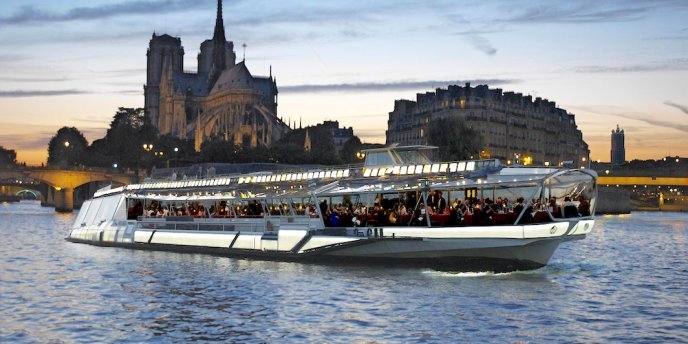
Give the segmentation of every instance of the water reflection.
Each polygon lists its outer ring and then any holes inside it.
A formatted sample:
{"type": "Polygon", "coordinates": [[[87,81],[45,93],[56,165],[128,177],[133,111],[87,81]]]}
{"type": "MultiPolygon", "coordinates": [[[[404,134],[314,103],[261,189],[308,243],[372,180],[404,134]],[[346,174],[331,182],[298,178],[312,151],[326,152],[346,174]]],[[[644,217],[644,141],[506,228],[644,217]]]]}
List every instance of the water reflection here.
{"type": "Polygon", "coordinates": [[[688,272],[685,266],[687,214],[639,213],[624,217],[601,217],[590,238],[561,245],[550,265],[539,270],[501,274],[485,273],[451,273],[420,269],[304,264],[234,259],[204,255],[138,251],[74,244],[63,241],[74,215],[58,215],[33,203],[0,206],[0,250],[0,294],[4,300],[0,304],[0,341],[46,342],[179,341],[302,342],[306,341],[453,342],[465,341],[510,342],[518,341],[539,342],[680,341],[688,329],[684,321],[688,316],[688,272]]]}

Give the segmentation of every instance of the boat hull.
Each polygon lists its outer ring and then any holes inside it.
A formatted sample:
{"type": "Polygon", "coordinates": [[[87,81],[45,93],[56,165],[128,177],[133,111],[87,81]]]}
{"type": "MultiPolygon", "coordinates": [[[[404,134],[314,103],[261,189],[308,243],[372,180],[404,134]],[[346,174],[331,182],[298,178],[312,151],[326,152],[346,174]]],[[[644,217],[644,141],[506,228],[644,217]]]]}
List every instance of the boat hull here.
{"type": "MultiPolygon", "coordinates": [[[[508,272],[518,270],[530,270],[545,266],[556,249],[563,239],[559,237],[539,239],[442,239],[404,238],[382,238],[352,241],[306,250],[301,252],[241,249],[222,247],[218,247],[131,242],[94,241],[67,237],[68,241],[93,245],[143,250],[167,251],[186,253],[199,253],[238,258],[248,258],[268,260],[325,264],[344,264],[422,267],[448,271],[459,271],[463,272],[480,271],[508,272]]],[[[566,240],[581,239],[586,235],[579,235],[572,237],[567,237],[566,240]]]]}

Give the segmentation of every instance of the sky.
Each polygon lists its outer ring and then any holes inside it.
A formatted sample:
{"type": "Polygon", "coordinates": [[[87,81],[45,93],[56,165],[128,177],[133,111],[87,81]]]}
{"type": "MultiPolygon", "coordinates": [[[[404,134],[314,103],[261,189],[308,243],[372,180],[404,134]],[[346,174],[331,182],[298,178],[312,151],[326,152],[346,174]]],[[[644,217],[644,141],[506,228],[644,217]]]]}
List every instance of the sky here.
{"type": "MultiPolygon", "coordinates": [[[[271,66],[279,88],[278,116],[308,125],[336,119],[366,142],[384,143],[388,115],[397,99],[415,99],[415,95],[453,84],[469,82],[549,99],[576,116],[576,122],[590,148],[592,160],[610,161],[610,131],[618,125],[625,130],[627,159],[655,159],[667,156],[688,156],[688,0],[551,1],[471,0],[455,1],[253,1],[231,0],[223,2],[226,38],[234,42],[238,62],[244,57],[253,75],[268,75],[271,66]]],[[[143,107],[147,47],[153,32],[181,37],[185,52],[184,69],[194,72],[201,41],[212,38],[216,9],[216,0],[68,0],[54,1],[0,0],[0,146],[18,151],[18,160],[36,166],[47,159],[47,143],[61,126],[73,126],[82,131],[90,142],[103,136],[118,107],[143,107]]]]}

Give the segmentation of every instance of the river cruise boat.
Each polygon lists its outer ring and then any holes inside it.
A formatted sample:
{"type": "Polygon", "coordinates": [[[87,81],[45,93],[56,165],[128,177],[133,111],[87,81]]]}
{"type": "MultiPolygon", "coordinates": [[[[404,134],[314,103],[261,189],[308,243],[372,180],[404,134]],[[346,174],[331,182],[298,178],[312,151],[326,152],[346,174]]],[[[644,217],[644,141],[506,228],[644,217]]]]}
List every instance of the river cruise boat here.
{"type": "Polygon", "coordinates": [[[298,171],[260,172],[186,180],[154,180],[114,188],[106,187],[96,192],[93,198],[84,202],[66,239],[73,242],[138,249],[206,253],[224,256],[288,261],[410,265],[455,271],[509,271],[539,268],[547,264],[560,243],[585,237],[592,229],[597,192],[595,171],[552,167],[503,166],[498,159],[432,163],[430,158],[437,147],[407,146],[365,150],[365,164],[354,166],[316,168],[298,171]]]}

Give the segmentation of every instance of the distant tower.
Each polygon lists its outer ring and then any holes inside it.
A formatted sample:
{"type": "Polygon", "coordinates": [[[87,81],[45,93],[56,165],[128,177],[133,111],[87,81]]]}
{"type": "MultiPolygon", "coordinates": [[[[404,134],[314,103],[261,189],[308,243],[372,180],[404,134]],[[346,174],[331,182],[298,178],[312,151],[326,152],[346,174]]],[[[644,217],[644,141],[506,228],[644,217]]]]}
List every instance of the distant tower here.
{"type": "Polygon", "coordinates": [[[620,129],[617,123],[617,130],[612,130],[611,139],[611,164],[624,164],[626,161],[625,157],[624,130],[620,129]]]}
{"type": "Polygon", "coordinates": [[[307,152],[310,152],[312,149],[312,145],[308,129],[306,129],[306,133],[305,137],[304,148],[307,152]]]}

